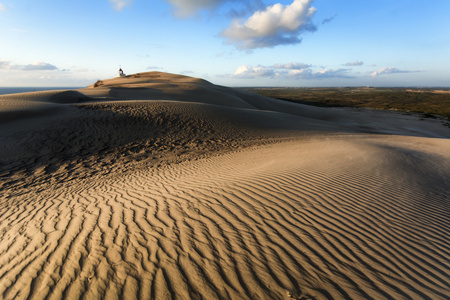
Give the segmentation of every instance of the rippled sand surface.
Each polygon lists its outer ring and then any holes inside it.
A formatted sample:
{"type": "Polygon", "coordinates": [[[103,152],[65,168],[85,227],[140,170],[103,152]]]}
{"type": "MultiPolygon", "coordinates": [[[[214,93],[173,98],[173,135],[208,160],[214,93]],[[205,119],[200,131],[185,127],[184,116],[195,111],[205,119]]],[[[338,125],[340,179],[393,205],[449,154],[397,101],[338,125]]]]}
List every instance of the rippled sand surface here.
{"type": "Polygon", "coordinates": [[[215,85],[199,79],[165,73],[151,72],[103,81],[83,90],[39,92],[0,96],[0,299],[99,299],[448,299],[450,295],[450,180],[450,130],[435,120],[422,120],[397,113],[360,110],[315,108],[262,97],[215,85]]]}

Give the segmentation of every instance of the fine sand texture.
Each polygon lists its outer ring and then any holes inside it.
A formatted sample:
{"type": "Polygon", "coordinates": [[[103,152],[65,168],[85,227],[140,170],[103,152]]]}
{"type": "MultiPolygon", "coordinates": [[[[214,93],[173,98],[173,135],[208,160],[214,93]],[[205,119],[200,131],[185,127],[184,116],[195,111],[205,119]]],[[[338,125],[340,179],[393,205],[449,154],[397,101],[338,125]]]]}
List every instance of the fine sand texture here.
{"type": "Polygon", "coordinates": [[[149,72],[100,81],[84,89],[27,93],[0,96],[0,299],[377,299],[450,299],[450,129],[437,120],[426,120],[396,112],[338,108],[319,108],[272,99],[212,84],[201,79],[160,72],[149,72]]]}

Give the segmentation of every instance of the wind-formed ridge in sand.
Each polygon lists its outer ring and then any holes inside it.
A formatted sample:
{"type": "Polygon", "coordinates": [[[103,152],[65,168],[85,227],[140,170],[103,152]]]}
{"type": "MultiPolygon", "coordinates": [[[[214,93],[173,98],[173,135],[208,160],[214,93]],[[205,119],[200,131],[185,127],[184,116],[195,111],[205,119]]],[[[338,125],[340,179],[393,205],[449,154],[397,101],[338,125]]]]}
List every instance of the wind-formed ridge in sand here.
{"type": "Polygon", "coordinates": [[[450,292],[450,204],[450,146],[448,128],[432,120],[424,121],[397,113],[309,107],[267,98],[220,86],[195,78],[159,72],[150,72],[105,80],[76,91],[52,91],[0,96],[0,298],[7,299],[96,299],[100,298],[155,299],[448,299],[450,292]]]}

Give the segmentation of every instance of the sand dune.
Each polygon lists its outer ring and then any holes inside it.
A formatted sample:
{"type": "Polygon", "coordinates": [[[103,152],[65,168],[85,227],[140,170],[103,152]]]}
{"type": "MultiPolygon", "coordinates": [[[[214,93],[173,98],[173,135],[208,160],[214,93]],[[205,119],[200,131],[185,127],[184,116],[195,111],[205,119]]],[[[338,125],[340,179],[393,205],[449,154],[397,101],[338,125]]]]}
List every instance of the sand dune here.
{"type": "Polygon", "coordinates": [[[81,298],[148,299],[450,299],[450,205],[450,130],[437,120],[425,120],[397,113],[366,110],[326,109],[288,103],[214,85],[200,79],[165,73],[150,72],[102,81],[86,89],[0,96],[0,299],[81,298]]]}

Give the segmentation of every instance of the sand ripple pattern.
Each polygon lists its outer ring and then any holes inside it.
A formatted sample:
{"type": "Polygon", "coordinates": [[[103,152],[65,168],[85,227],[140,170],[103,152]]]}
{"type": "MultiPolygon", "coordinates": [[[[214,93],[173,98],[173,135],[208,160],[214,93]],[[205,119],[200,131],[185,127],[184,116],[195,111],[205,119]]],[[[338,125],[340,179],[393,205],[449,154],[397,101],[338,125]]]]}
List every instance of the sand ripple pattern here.
{"type": "MultiPolygon", "coordinates": [[[[107,178],[93,178],[43,190],[26,191],[13,197],[2,196],[0,207],[0,299],[99,299],[290,299],[448,299],[450,294],[450,243],[447,235],[450,230],[449,192],[442,189],[423,189],[414,174],[408,171],[408,161],[419,154],[404,152],[373,141],[363,144],[345,142],[287,143],[257,148],[192,162],[187,162],[161,169],[118,172],[107,178]],[[390,157],[384,166],[362,156],[346,155],[352,147],[370,155],[390,157]],[[403,164],[401,171],[382,174],[396,164],[403,164]],[[314,149],[324,155],[310,156],[314,149]],[[317,156],[324,160],[317,164],[317,156]]],[[[420,156],[421,170],[433,170],[433,165],[422,152],[420,156]]],[[[429,185],[448,178],[448,174],[436,174],[423,183],[429,185]]]]}

